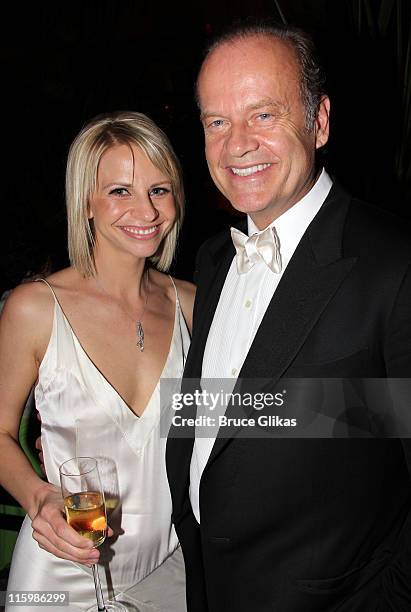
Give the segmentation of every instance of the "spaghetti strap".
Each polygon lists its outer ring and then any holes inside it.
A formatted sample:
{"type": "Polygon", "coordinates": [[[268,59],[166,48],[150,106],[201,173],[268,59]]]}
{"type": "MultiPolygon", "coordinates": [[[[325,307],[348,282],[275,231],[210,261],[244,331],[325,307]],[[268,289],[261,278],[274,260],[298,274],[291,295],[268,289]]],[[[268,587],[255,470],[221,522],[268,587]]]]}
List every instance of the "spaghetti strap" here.
{"type": "Polygon", "coordinates": [[[186,358],[186,353],[184,340],[185,336],[188,332],[186,323],[184,318],[184,314],[180,305],[178,293],[176,285],[171,275],[168,275],[174,288],[176,297],[175,317],[178,322],[178,326],[182,351],[181,352],[181,356],[183,367],[185,366],[186,358]]]}
{"type": "Polygon", "coordinates": [[[46,279],[42,278],[39,278],[34,281],[35,282],[44,282],[49,288],[53,295],[55,302],[60,306],[58,299],[55,292],[53,288],[48,282],[46,279]]]}
{"type": "Polygon", "coordinates": [[[180,307],[180,303],[179,299],[178,292],[176,285],[171,275],[168,275],[171,282],[174,288],[176,297],[176,304],[179,308],[180,307]]]}

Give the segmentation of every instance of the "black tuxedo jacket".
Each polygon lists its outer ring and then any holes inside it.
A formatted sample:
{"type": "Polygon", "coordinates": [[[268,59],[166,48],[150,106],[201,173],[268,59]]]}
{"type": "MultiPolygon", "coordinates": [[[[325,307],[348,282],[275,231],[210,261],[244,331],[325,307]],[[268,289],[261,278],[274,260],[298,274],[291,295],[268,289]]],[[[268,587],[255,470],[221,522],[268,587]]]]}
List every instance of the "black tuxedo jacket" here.
{"type": "MultiPolygon", "coordinates": [[[[167,445],[167,469],[173,501],[173,518],[186,562],[188,609],[192,612],[376,612],[411,611],[411,439],[354,438],[349,439],[275,439],[217,438],[202,477],[200,491],[201,527],[195,521],[189,500],[189,469],[194,438],[173,438],[172,430],[167,445]]],[[[321,209],[305,233],[285,271],[263,319],[239,376],[243,378],[268,378],[275,382],[285,377],[410,378],[411,369],[411,238],[397,219],[350,197],[335,184],[321,209]]],[[[206,242],[199,251],[197,271],[198,290],[195,305],[192,343],[185,370],[185,378],[200,378],[205,344],[224,281],[235,252],[228,231],[206,242]]]]}

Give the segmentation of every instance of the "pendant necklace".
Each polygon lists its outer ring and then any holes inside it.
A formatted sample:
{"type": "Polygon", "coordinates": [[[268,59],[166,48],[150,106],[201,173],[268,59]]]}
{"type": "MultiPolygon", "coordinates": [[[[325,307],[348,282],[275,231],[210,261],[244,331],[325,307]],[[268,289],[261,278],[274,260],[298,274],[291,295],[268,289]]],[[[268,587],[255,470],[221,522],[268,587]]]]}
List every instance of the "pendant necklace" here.
{"type": "MultiPolygon", "coordinates": [[[[146,295],[145,300],[140,316],[136,319],[127,312],[122,305],[119,300],[116,300],[121,309],[127,317],[133,320],[135,326],[136,336],[136,345],[142,353],[144,350],[144,346],[145,336],[142,321],[146,308],[148,300],[149,292],[149,271],[147,268],[145,278],[146,276],[146,295]]],[[[97,278],[95,277],[96,284],[110,297],[114,299],[105,289],[97,278]]]]}

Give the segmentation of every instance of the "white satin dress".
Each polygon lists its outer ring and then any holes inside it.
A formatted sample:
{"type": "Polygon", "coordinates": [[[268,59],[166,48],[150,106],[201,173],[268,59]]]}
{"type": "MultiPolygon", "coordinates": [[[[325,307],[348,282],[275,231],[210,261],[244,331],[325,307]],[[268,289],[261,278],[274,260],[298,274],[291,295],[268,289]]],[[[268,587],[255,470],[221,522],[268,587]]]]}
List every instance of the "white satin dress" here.
{"type": "MultiPolygon", "coordinates": [[[[160,420],[170,408],[167,402],[161,407],[159,381],[141,417],[135,415],[110,383],[92,362],[82,347],[53,292],[55,301],[53,326],[49,344],[39,370],[39,378],[35,390],[36,406],[41,415],[41,433],[45,467],[48,481],[59,486],[59,465],[72,456],[92,456],[98,459],[108,506],[115,506],[113,511],[108,510],[108,520],[116,535],[102,544],[99,568],[104,597],[109,599],[137,584],[133,591],[136,602],[147,602],[148,608],[138,606],[130,609],[185,612],[184,566],[176,534],[171,523],[171,500],[165,468],[166,437],[160,434],[160,420]]],[[[91,568],[58,558],[40,548],[33,539],[30,519],[26,516],[15,547],[9,576],[8,591],[69,591],[70,606],[56,609],[71,611],[85,610],[96,602],[91,568]]],[[[170,349],[161,378],[179,379],[182,375],[190,339],[176,292],[175,321],[170,349]]],[[[50,607],[41,606],[31,607],[19,606],[19,612],[50,611],[50,607]]]]}

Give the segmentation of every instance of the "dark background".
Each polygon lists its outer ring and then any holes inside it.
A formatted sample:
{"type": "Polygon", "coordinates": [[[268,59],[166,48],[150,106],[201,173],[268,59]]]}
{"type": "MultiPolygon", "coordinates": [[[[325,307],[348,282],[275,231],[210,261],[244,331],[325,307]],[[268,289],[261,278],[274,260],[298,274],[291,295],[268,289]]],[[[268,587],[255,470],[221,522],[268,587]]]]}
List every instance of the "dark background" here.
{"type": "Polygon", "coordinates": [[[331,140],[327,148],[327,167],[354,194],[405,217],[410,217],[411,190],[410,161],[410,34],[411,2],[406,0],[240,0],[233,2],[213,0],[184,8],[180,3],[131,0],[102,0],[94,2],[40,2],[29,5],[16,2],[3,12],[0,42],[2,99],[2,179],[0,254],[0,291],[14,287],[28,274],[57,269],[67,264],[64,198],[64,169],[69,144],[85,122],[99,112],[124,109],[137,110],[150,115],[169,135],[184,168],[187,197],[187,215],[174,272],[178,276],[191,279],[196,251],[203,240],[220,229],[223,223],[232,221],[229,206],[212,185],[203,156],[203,136],[193,98],[193,84],[203,48],[210,36],[237,17],[257,16],[284,19],[311,32],[317,42],[328,77],[328,89],[332,102],[331,140]]]}

